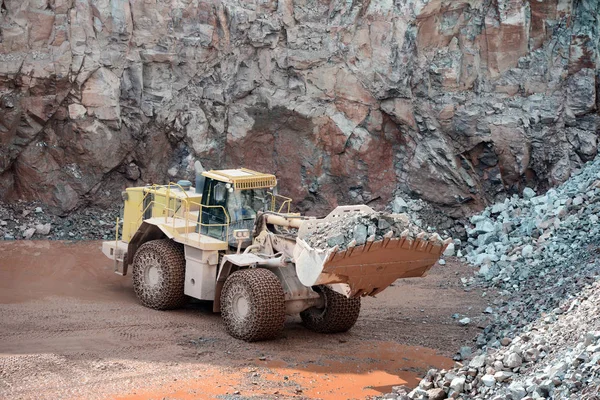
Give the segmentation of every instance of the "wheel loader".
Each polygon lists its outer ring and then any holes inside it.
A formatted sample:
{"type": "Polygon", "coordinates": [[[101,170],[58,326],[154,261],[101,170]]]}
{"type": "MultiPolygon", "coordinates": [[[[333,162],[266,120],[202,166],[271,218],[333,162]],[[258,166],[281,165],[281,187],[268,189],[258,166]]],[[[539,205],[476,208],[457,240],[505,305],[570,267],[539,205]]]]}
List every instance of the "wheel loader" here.
{"type": "Polygon", "coordinates": [[[318,332],[331,333],[347,331],[356,323],[360,311],[361,297],[376,295],[398,279],[423,276],[439,258],[448,243],[403,235],[375,240],[371,238],[361,245],[350,243],[344,250],[337,247],[313,248],[306,241],[319,224],[346,218],[352,212],[373,213],[372,209],[365,205],[338,207],[323,219],[290,213],[292,199],[276,194],[277,180],[275,176],[243,168],[205,171],[196,180],[196,188],[188,181],[128,188],[122,194],[124,203],[122,225],[117,221],[116,240],[103,242],[102,252],[114,262],[114,272],[124,276],[131,266],[134,290],[142,305],[159,310],[173,309],[183,305],[187,298],[212,301],[214,312],[220,312],[227,332],[238,340],[255,341],[275,338],[283,329],[286,315],[300,315],[305,327],[318,332]]]}

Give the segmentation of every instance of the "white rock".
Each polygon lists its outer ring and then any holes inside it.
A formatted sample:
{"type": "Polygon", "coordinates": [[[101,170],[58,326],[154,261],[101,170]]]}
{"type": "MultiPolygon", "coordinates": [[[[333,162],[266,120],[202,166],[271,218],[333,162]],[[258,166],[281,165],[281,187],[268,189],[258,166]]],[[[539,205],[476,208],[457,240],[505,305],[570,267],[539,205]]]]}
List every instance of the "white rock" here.
{"type": "Polygon", "coordinates": [[[451,389],[458,393],[462,393],[463,391],[466,378],[464,376],[460,376],[453,379],[450,384],[450,389],[451,389]]]}
{"type": "Polygon", "coordinates": [[[36,230],[35,228],[29,228],[25,230],[24,230],[23,234],[23,238],[27,240],[30,239],[35,234],[36,230]]]}
{"type": "Polygon", "coordinates": [[[465,326],[469,324],[471,322],[470,318],[466,317],[458,321],[461,326],[465,326]]]}
{"type": "Polygon", "coordinates": [[[447,247],[443,254],[445,256],[454,256],[455,254],[455,244],[453,243],[449,243],[447,247]]]}
{"type": "Polygon", "coordinates": [[[521,384],[514,382],[509,386],[508,390],[511,395],[513,400],[519,400],[523,399],[526,395],[527,393],[525,389],[521,384]]]}
{"type": "Polygon", "coordinates": [[[52,225],[49,223],[45,224],[37,224],[35,227],[36,234],[37,233],[41,235],[47,235],[50,233],[52,225]]]}
{"type": "Polygon", "coordinates": [[[494,374],[494,377],[497,382],[503,382],[509,379],[513,374],[512,372],[506,371],[499,371],[494,374]]]}
{"type": "Polygon", "coordinates": [[[513,352],[510,352],[504,355],[503,363],[506,367],[511,368],[516,368],[522,365],[522,359],[518,354],[513,352]]]}
{"type": "Polygon", "coordinates": [[[470,361],[469,366],[470,368],[474,368],[477,369],[483,367],[485,364],[486,355],[485,354],[481,354],[481,355],[475,357],[470,361]]]}
{"type": "Polygon", "coordinates": [[[487,374],[481,378],[481,380],[485,386],[490,387],[494,386],[496,382],[496,380],[493,375],[487,374]]]}
{"type": "Polygon", "coordinates": [[[521,253],[523,257],[531,257],[533,254],[533,246],[531,245],[528,245],[524,246],[521,253]]]}

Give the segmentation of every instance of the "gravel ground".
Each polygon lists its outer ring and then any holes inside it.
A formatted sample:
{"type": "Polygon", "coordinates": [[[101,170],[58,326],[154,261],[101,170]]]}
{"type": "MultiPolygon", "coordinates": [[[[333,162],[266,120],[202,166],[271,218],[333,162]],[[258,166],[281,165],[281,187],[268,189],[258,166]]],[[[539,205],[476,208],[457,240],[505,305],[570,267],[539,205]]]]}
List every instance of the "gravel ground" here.
{"type": "Polygon", "coordinates": [[[376,297],[364,299],[361,315],[355,327],[346,334],[322,335],[305,330],[298,318],[289,318],[282,336],[271,342],[247,343],[233,339],[225,333],[219,315],[211,313],[211,303],[194,303],[181,310],[162,312],[141,307],[133,292],[130,278],[113,274],[111,262],[103,257],[98,241],[20,241],[0,242],[3,257],[0,278],[0,398],[41,399],[133,399],[252,398],[256,399],[319,398],[325,399],[366,398],[388,392],[396,385],[415,387],[429,368],[451,368],[454,349],[470,341],[489,321],[489,315],[483,312],[494,295],[489,290],[485,296],[479,289],[463,287],[460,277],[468,273],[469,268],[450,258],[446,266],[435,265],[426,278],[399,281],[376,297]],[[457,316],[470,318],[472,322],[466,326],[459,325],[457,316]]]}

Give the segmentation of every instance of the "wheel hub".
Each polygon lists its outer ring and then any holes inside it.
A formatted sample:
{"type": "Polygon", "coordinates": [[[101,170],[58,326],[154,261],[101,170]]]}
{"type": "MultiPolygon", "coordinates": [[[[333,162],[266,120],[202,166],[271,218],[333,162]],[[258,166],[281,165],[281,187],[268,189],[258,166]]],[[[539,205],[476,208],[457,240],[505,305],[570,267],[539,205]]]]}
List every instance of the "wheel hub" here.
{"type": "Polygon", "coordinates": [[[153,258],[146,259],[146,265],[144,269],[144,283],[150,287],[154,287],[160,284],[161,276],[159,265],[157,261],[153,258]]]}
{"type": "Polygon", "coordinates": [[[241,293],[235,293],[232,304],[233,311],[236,317],[240,319],[244,319],[248,315],[250,308],[249,303],[246,297],[241,293]]]}
{"type": "Polygon", "coordinates": [[[148,283],[152,286],[154,286],[158,283],[159,279],[159,275],[158,270],[156,267],[152,266],[148,269],[147,274],[147,279],[148,283]]]}

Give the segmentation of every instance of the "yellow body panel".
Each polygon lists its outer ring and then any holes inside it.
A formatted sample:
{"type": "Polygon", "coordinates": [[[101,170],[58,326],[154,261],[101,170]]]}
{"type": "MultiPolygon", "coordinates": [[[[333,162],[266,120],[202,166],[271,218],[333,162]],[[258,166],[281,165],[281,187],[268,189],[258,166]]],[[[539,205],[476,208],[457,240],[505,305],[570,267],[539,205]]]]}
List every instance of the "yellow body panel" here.
{"type": "Polygon", "coordinates": [[[128,243],[135,234],[144,220],[155,219],[162,217],[164,221],[164,225],[168,224],[167,219],[169,219],[172,225],[173,220],[178,220],[187,221],[187,230],[193,232],[197,223],[202,195],[195,192],[194,187],[186,191],[182,190],[178,185],[169,185],[161,186],[155,185],[153,186],[127,188],[124,204],[123,226],[121,240],[128,243]]]}
{"type": "Polygon", "coordinates": [[[142,205],[144,196],[143,187],[126,188],[126,195],[124,201],[124,205],[123,224],[121,240],[128,243],[136,232],[141,223],[142,213],[143,208],[142,205]],[[138,224],[137,221],[141,221],[138,224]]]}

